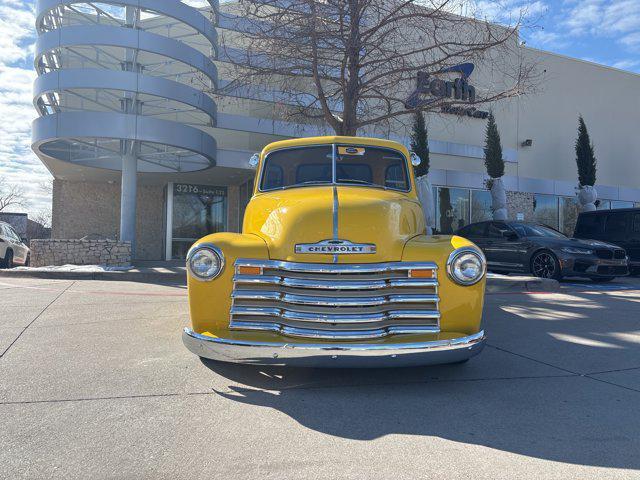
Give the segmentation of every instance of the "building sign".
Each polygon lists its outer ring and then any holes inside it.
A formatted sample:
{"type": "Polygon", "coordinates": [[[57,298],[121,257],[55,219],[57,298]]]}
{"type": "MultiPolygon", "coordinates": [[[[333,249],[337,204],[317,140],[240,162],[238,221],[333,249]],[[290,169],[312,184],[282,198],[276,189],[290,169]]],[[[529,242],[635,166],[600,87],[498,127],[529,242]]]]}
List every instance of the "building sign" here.
{"type": "Polygon", "coordinates": [[[227,197],[227,188],[225,187],[188,184],[174,183],[174,194],[182,195],[189,194],[205,196],[218,196],[227,197]]]}
{"type": "MultiPolygon", "coordinates": [[[[432,76],[427,72],[418,72],[416,89],[405,102],[405,108],[410,109],[420,108],[439,101],[451,100],[452,102],[474,104],[476,100],[476,91],[474,86],[469,83],[468,79],[475,67],[473,63],[465,63],[447,68],[440,73],[444,75],[448,74],[459,75],[459,77],[448,80],[432,76]]],[[[443,105],[440,112],[444,113],[483,119],[488,117],[488,112],[479,110],[472,106],[460,105],[443,105]]]]}

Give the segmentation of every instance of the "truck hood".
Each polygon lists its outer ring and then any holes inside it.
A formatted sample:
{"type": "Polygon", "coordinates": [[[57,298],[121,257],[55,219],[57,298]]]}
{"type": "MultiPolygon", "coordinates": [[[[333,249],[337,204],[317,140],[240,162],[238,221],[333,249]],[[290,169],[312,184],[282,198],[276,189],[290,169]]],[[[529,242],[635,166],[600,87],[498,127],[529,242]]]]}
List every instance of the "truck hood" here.
{"type": "Polygon", "coordinates": [[[377,252],[368,254],[337,254],[338,263],[363,263],[401,260],[406,241],[425,232],[424,219],[420,205],[415,198],[405,193],[368,187],[350,186],[324,186],[295,188],[260,194],[253,198],[246,209],[243,232],[260,236],[267,244],[271,259],[306,262],[333,263],[333,254],[305,253],[296,253],[296,245],[341,240],[357,244],[374,244],[377,252]]]}

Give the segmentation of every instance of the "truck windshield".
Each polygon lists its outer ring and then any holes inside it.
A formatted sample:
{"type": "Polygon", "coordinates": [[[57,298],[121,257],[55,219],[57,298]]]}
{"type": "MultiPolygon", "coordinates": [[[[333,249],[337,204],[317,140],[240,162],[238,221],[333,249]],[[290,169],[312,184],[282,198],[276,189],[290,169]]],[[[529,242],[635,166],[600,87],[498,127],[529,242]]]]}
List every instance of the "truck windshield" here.
{"type": "Polygon", "coordinates": [[[395,150],[378,147],[346,145],[323,145],[299,147],[277,150],[268,154],[264,163],[260,189],[265,191],[311,185],[362,185],[404,191],[410,190],[406,159],[401,153],[395,150]]]}

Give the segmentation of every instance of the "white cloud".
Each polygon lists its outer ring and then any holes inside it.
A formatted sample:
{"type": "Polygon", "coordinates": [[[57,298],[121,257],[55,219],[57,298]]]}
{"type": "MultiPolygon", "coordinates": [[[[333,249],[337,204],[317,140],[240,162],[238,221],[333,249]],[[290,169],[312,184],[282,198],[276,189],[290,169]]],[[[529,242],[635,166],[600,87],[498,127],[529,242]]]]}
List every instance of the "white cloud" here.
{"type": "Polygon", "coordinates": [[[5,63],[14,62],[26,59],[33,54],[33,47],[34,27],[35,17],[31,5],[20,2],[8,0],[2,0],[0,3],[0,33],[0,62],[5,63]]]}
{"type": "Polygon", "coordinates": [[[612,63],[611,65],[612,67],[621,69],[628,70],[634,69],[640,66],[640,59],[626,59],[618,61],[612,63]]]}
{"type": "Polygon", "coordinates": [[[31,150],[31,122],[37,115],[32,103],[32,85],[35,75],[32,67],[35,37],[33,3],[15,0],[0,0],[0,77],[0,151],[0,176],[8,182],[21,185],[28,197],[27,211],[34,212],[49,208],[51,200],[39,187],[39,183],[47,180],[51,177],[47,170],[31,150]]]}
{"type": "Polygon", "coordinates": [[[620,39],[620,42],[624,45],[633,49],[640,47],[640,31],[625,35],[620,39]]]}
{"type": "Polygon", "coordinates": [[[566,47],[569,43],[568,39],[564,36],[556,32],[543,30],[534,30],[528,37],[534,45],[547,48],[552,48],[557,49],[566,47]]]}
{"type": "Polygon", "coordinates": [[[625,47],[640,51],[640,2],[636,0],[587,0],[577,3],[572,2],[565,11],[563,16],[567,19],[562,23],[568,30],[568,34],[574,36],[583,36],[587,35],[597,38],[613,38],[625,47]]]}
{"type": "Polygon", "coordinates": [[[534,21],[548,11],[548,5],[544,2],[539,0],[535,1],[527,0],[476,0],[469,3],[474,5],[475,11],[475,16],[496,22],[511,24],[515,22],[521,21],[525,23],[534,21]]]}

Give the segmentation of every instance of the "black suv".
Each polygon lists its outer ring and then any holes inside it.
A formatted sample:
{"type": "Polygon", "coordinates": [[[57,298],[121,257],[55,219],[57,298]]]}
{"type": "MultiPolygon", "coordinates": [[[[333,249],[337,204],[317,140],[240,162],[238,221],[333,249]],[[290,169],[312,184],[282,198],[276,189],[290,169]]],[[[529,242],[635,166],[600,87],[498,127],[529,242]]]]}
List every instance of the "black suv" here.
{"type": "Polygon", "coordinates": [[[574,238],[599,240],[609,243],[615,244],[626,250],[629,260],[629,266],[632,274],[640,274],[640,208],[630,208],[626,209],[603,210],[580,213],[574,233],[574,238]]]}

